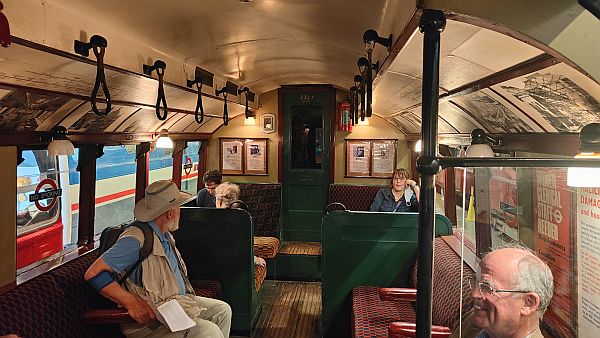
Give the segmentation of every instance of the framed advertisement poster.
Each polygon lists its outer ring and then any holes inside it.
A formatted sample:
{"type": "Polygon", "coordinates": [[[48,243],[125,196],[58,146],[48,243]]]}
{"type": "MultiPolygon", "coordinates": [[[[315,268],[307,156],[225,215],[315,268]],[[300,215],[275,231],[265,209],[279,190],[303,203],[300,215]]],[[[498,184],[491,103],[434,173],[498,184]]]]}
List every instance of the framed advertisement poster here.
{"type": "Polygon", "coordinates": [[[373,140],[372,143],[371,170],[371,176],[386,178],[391,178],[396,167],[396,140],[373,140]]]}
{"type": "Polygon", "coordinates": [[[244,165],[244,173],[247,175],[267,175],[267,160],[268,144],[267,139],[245,139],[244,152],[245,156],[244,165]]]}
{"type": "Polygon", "coordinates": [[[243,161],[244,139],[220,139],[220,170],[222,174],[229,175],[239,175],[243,174],[243,161]]]}
{"type": "Polygon", "coordinates": [[[370,175],[371,142],[367,140],[346,140],[346,177],[369,177],[370,175]]]}

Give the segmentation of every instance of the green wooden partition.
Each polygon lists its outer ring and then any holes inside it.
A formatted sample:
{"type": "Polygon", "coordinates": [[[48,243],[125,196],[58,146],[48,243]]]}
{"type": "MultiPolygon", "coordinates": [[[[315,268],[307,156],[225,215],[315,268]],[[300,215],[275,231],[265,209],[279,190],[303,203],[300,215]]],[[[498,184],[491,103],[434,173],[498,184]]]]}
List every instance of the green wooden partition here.
{"type": "MultiPolygon", "coordinates": [[[[350,337],[351,303],[351,293],[353,288],[360,285],[367,285],[387,287],[392,286],[406,286],[409,269],[415,258],[418,238],[418,213],[386,213],[335,211],[324,216],[322,222],[322,319],[323,335],[330,337],[350,337]]],[[[436,235],[447,235],[452,233],[452,225],[446,216],[436,214],[436,235]]]]}
{"type": "Polygon", "coordinates": [[[252,331],[260,313],[262,302],[261,293],[256,293],[254,285],[253,244],[253,229],[252,218],[248,212],[238,209],[224,209],[189,207],[181,207],[180,229],[174,233],[175,240],[185,262],[191,279],[208,279],[220,281],[222,285],[222,292],[221,299],[227,302],[231,307],[233,312],[232,323],[232,332],[248,333],[252,331]]]}

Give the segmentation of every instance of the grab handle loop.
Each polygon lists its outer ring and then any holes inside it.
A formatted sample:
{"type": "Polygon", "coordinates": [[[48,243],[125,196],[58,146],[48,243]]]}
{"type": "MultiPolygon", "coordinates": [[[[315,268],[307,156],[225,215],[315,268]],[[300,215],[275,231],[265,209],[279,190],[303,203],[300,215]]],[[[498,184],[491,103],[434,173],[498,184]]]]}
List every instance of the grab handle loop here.
{"type": "Polygon", "coordinates": [[[204,117],[204,112],[203,107],[201,90],[203,85],[201,81],[200,83],[196,83],[198,93],[197,102],[195,110],[195,119],[198,124],[202,124],[204,117]],[[200,112],[200,118],[198,118],[198,112],[200,112]]]}
{"type": "Polygon", "coordinates": [[[164,89],[164,72],[166,68],[166,63],[161,60],[156,60],[152,66],[144,64],[143,67],[143,73],[150,76],[153,71],[156,70],[158,78],[159,83],[158,88],[158,92],[156,104],[156,115],[159,120],[163,121],[167,119],[168,111],[164,89]],[[163,108],[163,114],[161,114],[161,101],[163,108]]]}
{"type": "Polygon", "coordinates": [[[224,103],[223,118],[224,126],[227,126],[228,124],[228,116],[227,99],[227,93],[225,92],[223,93],[224,99],[224,103]]]}
{"type": "Polygon", "coordinates": [[[89,57],[89,50],[92,49],[97,61],[97,69],[95,83],[90,98],[92,110],[99,116],[106,116],[111,110],[111,98],[106,81],[104,69],[104,64],[103,60],[107,46],[107,41],[104,37],[97,35],[93,35],[90,39],[89,43],[77,40],[74,41],[74,49],[76,53],[85,57],[89,57]],[[106,103],[106,107],[102,110],[97,107],[99,87],[101,86],[105,97],[99,99],[106,103]]]}
{"type": "Polygon", "coordinates": [[[95,83],[92,91],[91,98],[91,102],[92,110],[98,115],[102,116],[106,116],[111,110],[111,99],[110,94],[106,80],[105,76],[103,60],[105,52],[105,46],[98,46],[94,45],[93,48],[94,55],[96,56],[97,62],[97,70],[95,83]],[[98,92],[102,85],[102,90],[104,94],[104,100],[106,104],[105,109],[101,110],[97,108],[98,92]]]}

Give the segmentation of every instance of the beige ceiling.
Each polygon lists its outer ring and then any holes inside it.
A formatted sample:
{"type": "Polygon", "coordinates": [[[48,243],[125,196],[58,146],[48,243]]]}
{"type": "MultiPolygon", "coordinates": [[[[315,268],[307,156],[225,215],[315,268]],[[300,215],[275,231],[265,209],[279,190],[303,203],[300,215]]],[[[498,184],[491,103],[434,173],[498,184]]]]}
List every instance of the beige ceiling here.
{"type": "MultiPolygon", "coordinates": [[[[258,94],[277,88],[283,84],[329,83],[340,88],[350,88],[356,69],[356,60],[365,54],[362,36],[366,29],[375,29],[383,35],[394,33],[398,35],[415,9],[415,1],[399,0],[380,0],[358,1],[336,0],[259,0],[246,2],[238,0],[171,1],[147,0],[77,0],[53,0],[52,4],[58,12],[62,9],[84,17],[101,24],[98,28],[110,25],[118,28],[119,33],[133,36],[137,42],[148,46],[188,65],[197,65],[213,72],[218,76],[249,87],[258,94]]],[[[383,59],[387,55],[382,47],[379,58],[383,59]]],[[[118,36],[106,36],[109,42],[118,36]]]]}

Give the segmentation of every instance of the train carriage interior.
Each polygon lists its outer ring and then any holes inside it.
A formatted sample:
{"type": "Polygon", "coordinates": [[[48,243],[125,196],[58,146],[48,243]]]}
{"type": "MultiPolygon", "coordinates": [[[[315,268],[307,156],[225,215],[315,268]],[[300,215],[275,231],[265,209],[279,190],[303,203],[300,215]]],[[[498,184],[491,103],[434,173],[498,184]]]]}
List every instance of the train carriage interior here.
{"type": "MultiPolygon", "coordinates": [[[[493,248],[521,244],[536,254],[552,271],[554,294],[538,324],[543,337],[600,337],[600,62],[600,0],[501,1],[389,0],[302,0],[138,1],[0,0],[0,334],[27,337],[123,337],[118,324],[135,322],[130,315],[89,287],[83,274],[99,255],[99,238],[105,228],[131,223],[135,204],[144,198],[149,183],[168,179],[193,197],[180,208],[179,230],[172,232],[196,295],[224,300],[232,309],[231,337],[448,337],[452,331],[470,338],[461,318],[481,310],[476,294],[483,294],[481,262],[493,248]],[[218,169],[223,181],[238,184],[240,203],[225,209],[198,206],[195,197],[205,186],[203,174],[218,169]],[[395,195],[397,180],[403,181],[402,196],[389,211],[374,206],[385,190],[395,195]],[[113,319],[97,319],[101,311],[109,311],[113,319]],[[396,212],[404,200],[408,211],[396,212]]],[[[490,293],[525,292],[492,287],[490,293]]]]}

